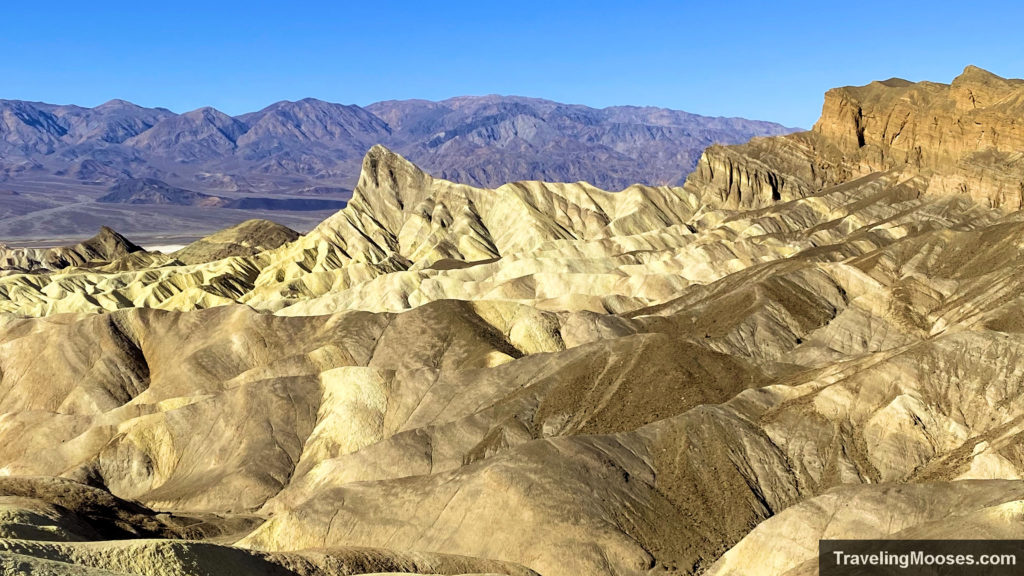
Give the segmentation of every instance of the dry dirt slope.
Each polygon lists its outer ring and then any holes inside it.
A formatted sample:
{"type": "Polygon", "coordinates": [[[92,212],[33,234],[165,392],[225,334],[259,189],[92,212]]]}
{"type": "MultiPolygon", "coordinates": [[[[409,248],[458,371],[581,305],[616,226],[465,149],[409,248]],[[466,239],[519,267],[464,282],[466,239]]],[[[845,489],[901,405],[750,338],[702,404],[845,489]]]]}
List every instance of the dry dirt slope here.
{"type": "Polygon", "coordinates": [[[352,203],[310,233],[292,240],[268,223],[253,223],[199,243],[186,258],[133,252],[82,262],[30,255],[47,270],[10,270],[0,284],[0,466],[9,477],[0,486],[0,561],[55,574],[290,574],[383,572],[545,574],[812,574],[815,542],[820,536],[1018,537],[1023,513],[1024,302],[1020,298],[1024,261],[1020,119],[1024,85],[970,67],[950,85],[891,81],[829,91],[821,120],[811,132],[708,150],[684,187],[634,187],[613,195],[582,184],[514,183],[488,191],[434,179],[383,147],[368,152],[352,203]]]}

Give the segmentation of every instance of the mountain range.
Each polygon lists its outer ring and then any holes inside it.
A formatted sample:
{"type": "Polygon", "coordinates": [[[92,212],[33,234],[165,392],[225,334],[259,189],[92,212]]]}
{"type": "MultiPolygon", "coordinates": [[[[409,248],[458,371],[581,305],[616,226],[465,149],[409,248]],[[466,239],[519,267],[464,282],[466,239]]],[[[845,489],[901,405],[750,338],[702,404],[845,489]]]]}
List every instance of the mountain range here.
{"type": "Polygon", "coordinates": [[[730,144],[791,131],[777,124],[734,118],[715,118],[658,108],[618,107],[599,109],[520,97],[457,97],[439,102],[415,100],[378,102],[364,108],[309,99],[276,103],[259,111],[232,117],[208,107],[177,115],[163,108],[145,108],[117,99],[92,108],[6,100],[0,102],[0,168],[8,178],[41,170],[91,183],[108,183],[123,178],[156,178],[188,188],[298,192],[337,187],[352,189],[363,153],[375,144],[384,144],[449,179],[473,185],[494,186],[513,180],[587,181],[602,188],[619,189],[634,183],[681,184],[704,148],[715,143],[730,144]]]}
{"type": "Polygon", "coordinates": [[[819,539],[1024,539],[1024,159],[1024,83],[969,66],[950,83],[887,80],[827,91],[820,119],[809,131],[708,148],[682,186],[632,185],[615,193],[587,184],[520,181],[485,189],[436,178],[391,149],[376,144],[364,155],[349,203],[304,234],[266,220],[251,220],[167,253],[147,250],[108,227],[87,241],[52,249],[0,248],[0,570],[63,576],[405,574],[805,576],[817,575],[819,539]]]}
{"type": "Polygon", "coordinates": [[[444,178],[468,184],[492,187],[514,180],[586,181],[603,188],[620,189],[635,183],[681,184],[707,145],[742,143],[753,137],[781,134],[792,131],[777,124],[734,118],[714,118],[657,108],[618,107],[599,109],[521,97],[459,97],[439,102],[413,100],[380,102],[364,107],[308,99],[273,104],[261,110],[233,117],[209,107],[179,114],[160,108],[145,108],[117,99],[92,108],[7,100],[0,102],[0,188],[22,196],[0,200],[0,239],[86,236],[95,229],[91,201],[104,196],[104,203],[157,204],[161,218],[146,220],[135,209],[106,205],[107,223],[127,232],[209,231],[243,220],[248,215],[222,212],[234,199],[272,194],[281,198],[275,203],[246,201],[233,205],[294,213],[278,216],[299,228],[309,228],[335,208],[298,200],[311,195],[344,201],[355,184],[363,155],[376,143],[388,146],[444,178]],[[137,195],[124,195],[126,189],[145,189],[137,195]],[[199,205],[205,212],[181,207],[199,205]],[[56,224],[47,227],[43,213],[56,224]]]}

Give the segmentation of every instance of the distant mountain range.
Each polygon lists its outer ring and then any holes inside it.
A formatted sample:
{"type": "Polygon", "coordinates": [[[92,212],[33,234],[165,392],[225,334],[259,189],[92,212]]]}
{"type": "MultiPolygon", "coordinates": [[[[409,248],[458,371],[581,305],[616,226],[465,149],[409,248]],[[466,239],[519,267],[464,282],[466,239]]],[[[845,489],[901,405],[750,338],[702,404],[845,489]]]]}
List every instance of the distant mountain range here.
{"type": "Polygon", "coordinates": [[[311,99],[276,103],[256,112],[233,117],[209,107],[179,114],[160,108],[145,108],[119,99],[91,108],[0,99],[0,240],[34,246],[74,241],[92,236],[100,225],[112,226],[139,239],[181,236],[184,242],[254,217],[271,219],[301,231],[307,230],[345,204],[357,179],[364,154],[375,144],[384,144],[445,179],[488,188],[516,180],[584,181],[615,191],[635,183],[681,184],[704,148],[715,143],[732,144],[793,131],[778,124],[735,118],[713,118],[659,108],[617,107],[601,109],[519,97],[485,96],[456,98],[439,102],[417,100],[380,102],[363,108],[311,99]]]}
{"type": "Polygon", "coordinates": [[[0,177],[9,181],[46,175],[108,187],[123,179],[154,179],[197,191],[336,193],[353,187],[363,155],[374,144],[384,144],[449,180],[492,187],[512,180],[587,181],[604,188],[619,189],[634,183],[679,184],[693,168],[702,150],[713,143],[730,144],[793,131],[778,124],[735,118],[714,118],[659,108],[617,107],[599,109],[520,97],[485,96],[455,98],[439,102],[417,100],[380,102],[363,108],[311,99],[277,103],[256,112],[233,117],[209,107],[179,114],[160,108],[145,108],[117,99],[93,108],[0,100],[0,177]]]}

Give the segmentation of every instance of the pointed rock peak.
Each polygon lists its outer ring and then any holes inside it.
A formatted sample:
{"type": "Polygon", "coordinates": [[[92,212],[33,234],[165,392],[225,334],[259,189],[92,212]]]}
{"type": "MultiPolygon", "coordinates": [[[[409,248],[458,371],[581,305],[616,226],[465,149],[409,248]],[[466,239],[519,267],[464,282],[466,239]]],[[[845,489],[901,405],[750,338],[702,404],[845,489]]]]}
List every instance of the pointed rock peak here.
{"type": "Polygon", "coordinates": [[[365,155],[358,183],[353,192],[349,207],[369,214],[393,233],[397,233],[404,219],[403,212],[415,206],[432,193],[434,180],[412,163],[396,153],[381,145],[375,145],[365,155]]]}
{"type": "Polygon", "coordinates": [[[358,187],[370,187],[380,189],[384,188],[395,191],[412,182],[420,183],[425,178],[430,178],[424,172],[413,163],[382,145],[378,144],[372,147],[364,157],[358,187]]]}
{"type": "Polygon", "coordinates": [[[126,242],[130,243],[125,237],[113,229],[107,226],[101,226],[100,230],[94,238],[99,239],[104,239],[109,238],[122,240],[126,242]]]}
{"type": "Polygon", "coordinates": [[[140,108],[140,106],[128,101],[120,99],[111,99],[96,107],[97,109],[120,108],[140,108]]]}
{"type": "Polygon", "coordinates": [[[411,163],[400,155],[381,144],[374,144],[367,152],[364,158],[364,164],[371,159],[378,159],[387,157],[391,157],[400,162],[411,163]]]}
{"type": "Polygon", "coordinates": [[[108,251],[112,249],[118,249],[128,253],[142,251],[141,247],[135,244],[122,235],[111,228],[106,226],[102,226],[96,235],[83,243],[83,245],[100,246],[106,247],[108,251]]]}
{"type": "Polygon", "coordinates": [[[908,87],[913,85],[914,83],[908,80],[901,78],[897,77],[893,77],[886,80],[878,81],[877,80],[877,84],[887,87],[892,88],[903,88],[908,87]]]}
{"type": "Polygon", "coordinates": [[[212,107],[206,106],[182,114],[183,117],[195,120],[220,121],[229,121],[233,120],[230,116],[212,107]]]}
{"type": "Polygon", "coordinates": [[[979,67],[972,65],[967,65],[959,76],[953,82],[990,82],[994,81],[1001,82],[1005,82],[1005,79],[993,73],[979,67]]]}
{"type": "Polygon", "coordinates": [[[1003,99],[1015,90],[1014,84],[1008,80],[976,66],[967,66],[961,75],[954,79],[951,85],[952,96],[959,110],[970,110],[989,106],[1003,99]]]}

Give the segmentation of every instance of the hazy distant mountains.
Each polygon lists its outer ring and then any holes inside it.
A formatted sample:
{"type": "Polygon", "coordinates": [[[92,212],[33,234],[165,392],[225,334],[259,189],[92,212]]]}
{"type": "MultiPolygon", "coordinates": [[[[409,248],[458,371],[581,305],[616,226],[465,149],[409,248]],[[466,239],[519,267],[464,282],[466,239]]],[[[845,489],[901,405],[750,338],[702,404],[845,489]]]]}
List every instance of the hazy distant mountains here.
{"type": "Polygon", "coordinates": [[[489,96],[456,98],[440,102],[416,101],[392,101],[369,105],[367,109],[386,122],[392,131],[391,146],[445,179],[493,187],[509,181],[527,179],[570,182],[584,180],[606,189],[620,189],[634,183],[659,184],[680,184],[695,165],[702,151],[712,143],[745,142],[752,137],[787,133],[793,131],[777,124],[734,118],[710,118],[679,111],[656,108],[620,107],[598,109],[527,98],[489,96]]]}
{"type": "Polygon", "coordinates": [[[0,99],[0,241],[33,246],[72,243],[94,235],[101,225],[110,226],[142,242],[165,243],[186,242],[251,218],[269,219],[304,232],[343,206],[356,182],[364,155],[374,145],[384,143],[435,174],[462,183],[492,188],[514,180],[585,181],[615,191],[634,183],[681,184],[703,149],[714,143],[741,143],[755,136],[783,134],[792,131],[777,124],[732,118],[709,118],[672,110],[628,107],[597,109],[529,98],[488,96],[456,98],[444,101],[388,101],[362,107],[308,99],[274,104],[256,112],[232,117],[210,107],[180,114],[116,100],[91,108],[0,99]]]}
{"type": "Polygon", "coordinates": [[[276,103],[260,111],[233,117],[208,107],[181,114],[117,100],[92,108],[0,100],[0,178],[9,182],[50,176],[107,188],[124,179],[153,179],[198,192],[247,192],[336,193],[353,187],[363,155],[374,144],[383,143],[445,178],[477,185],[496,186],[511,180],[585,181],[614,190],[635,183],[681,183],[704,148],[713,143],[739,143],[756,136],[783,134],[791,130],[777,124],[734,118],[710,118],[667,109],[624,107],[600,109],[518,97],[457,97],[446,101],[387,101],[363,107],[329,103],[313,99],[276,103]]]}

